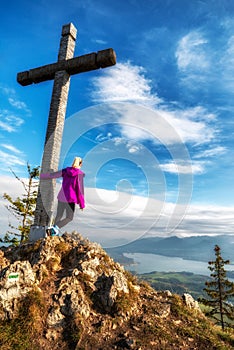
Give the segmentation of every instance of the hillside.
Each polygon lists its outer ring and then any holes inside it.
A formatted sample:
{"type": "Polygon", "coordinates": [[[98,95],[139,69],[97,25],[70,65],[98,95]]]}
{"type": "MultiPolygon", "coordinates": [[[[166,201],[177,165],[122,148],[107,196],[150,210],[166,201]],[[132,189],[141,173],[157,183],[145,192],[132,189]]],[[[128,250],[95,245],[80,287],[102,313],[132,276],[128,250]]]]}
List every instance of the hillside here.
{"type": "Polygon", "coordinates": [[[139,278],[148,282],[154,289],[159,290],[168,290],[174,293],[182,295],[183,293],[187,293],[191,294],[196,301],[199,297],[205,297],[206,299],[207,295],[204,291],[206,281],[211,279],[207,276],[199,275],[188,272],[160,272],[154,271],[152,272],[138,275],[138,279],[139,278]]]}
{"type": "Polygon", "coordinates": [[[114,259],[120,260],[122,253],[141,253],[156,254],[171,257],[178,257],[189,260],[194,260],[206,262],[214,258],[214,254],[213,249],[216,244],[221,247],[224,258],[230,260],[233,265],[234,263],[234,235],[222,235],[218,236],[197,236],[180,238],[175,236],[163,238],[161,237],[148,237],[139,239],[122,246],[105,249],[114,259]]]}
{"type": "Polygon", "coordinates": [[[213,326],[203,315],[192,298],[188,295],[181,297],[166,291],[162,292],[156,291],[145,282],[139,282],[119,264],[114,262],[99,245],[84,239],[77,232],[57,237],[52,237],[32,243],[28,243],[16,248],[1,248],[0,253],[0,350],[79,350],[83,349],[88,350],[136,349],[141,350],[157,349],[161,350],[180,349],[208,350],[217,349],[232,349],[234,345],[234,340],[230,335],[221,332],[219,328],[213,326]]]}

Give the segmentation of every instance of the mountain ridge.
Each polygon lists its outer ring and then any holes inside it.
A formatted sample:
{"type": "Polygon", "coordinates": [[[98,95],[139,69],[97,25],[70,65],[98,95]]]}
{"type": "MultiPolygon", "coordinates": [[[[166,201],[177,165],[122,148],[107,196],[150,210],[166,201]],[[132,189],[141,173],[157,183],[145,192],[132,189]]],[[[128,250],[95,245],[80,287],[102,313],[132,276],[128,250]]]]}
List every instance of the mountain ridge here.
{"type": "Polygon", "coordinates": [[[180,238],[181,237],[173,236],[164,238],[162,237],[150,237],[142,238],[122,246],[110,248],[106,248],[106,251],[114,258],[121,257],[121,254],[126,253],[144,253],[161,255],[171,257],[178,257],[189,260],[193,260],[207,262],[213,259],[214,255],[213,249],[216,244],[220,246],[222,251],[222,255],[225,259],[229,259],[234,265],[234,235],[224,235],[210,236],[204,235],[206,236],[196,236],[180,238]]]}
{"type": "Polygon", "coordinates": [[[49,237],[33,243],[27,243],[17,247],[0,248],[0,338],[1,350],[83,350],[92,350],[133,349],[137,350],[164,349],[199,350],[208,349],[231,349],[234,344],[234,339],[225,335],[205,317],[192,297],[188,295],[181,296],[173,294],[168,291],[156,291],[143,281],[139,281],[111,258],[99,245],[83,238],[80,234],[75,232],[61,236],[49,237]]]}

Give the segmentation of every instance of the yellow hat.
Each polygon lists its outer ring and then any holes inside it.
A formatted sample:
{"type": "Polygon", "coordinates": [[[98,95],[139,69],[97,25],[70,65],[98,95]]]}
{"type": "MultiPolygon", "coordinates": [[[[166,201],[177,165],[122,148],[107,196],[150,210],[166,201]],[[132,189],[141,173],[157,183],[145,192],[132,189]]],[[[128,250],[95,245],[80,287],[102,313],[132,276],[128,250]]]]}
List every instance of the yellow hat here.
{"type": "Polygon", "coordinates": [[[73,161],[72,167],[80,169],[79,168],[81,167],[82,163],[82,158],[78,157],[75,157],[73,161]]]}

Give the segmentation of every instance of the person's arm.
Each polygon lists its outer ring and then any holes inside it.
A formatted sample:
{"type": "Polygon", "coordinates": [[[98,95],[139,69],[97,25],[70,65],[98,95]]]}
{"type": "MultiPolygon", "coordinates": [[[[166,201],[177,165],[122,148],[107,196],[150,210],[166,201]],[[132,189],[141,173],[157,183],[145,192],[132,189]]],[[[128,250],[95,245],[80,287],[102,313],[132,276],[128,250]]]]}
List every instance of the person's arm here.
{"type": "Polygon", "coordinates": [[[84,190],[84,186],[83,177],[85,176],[84,172],[83,174],[79,174],[78,177],[78,198],[80,209],[84,209],[85,207],[84,190]]]}
{"type": "Polygon", "coordinates": [[[52,179],[62,177],[62,170],[59,170],[59,171],[51,173],[44,173],[40,174],[40,179],[52,179]]]}

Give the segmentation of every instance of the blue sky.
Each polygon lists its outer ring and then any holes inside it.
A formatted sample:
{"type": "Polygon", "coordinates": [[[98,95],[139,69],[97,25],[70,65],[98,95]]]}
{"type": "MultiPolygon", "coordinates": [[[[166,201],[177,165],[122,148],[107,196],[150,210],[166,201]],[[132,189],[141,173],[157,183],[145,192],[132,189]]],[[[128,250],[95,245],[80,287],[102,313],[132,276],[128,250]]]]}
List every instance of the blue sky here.
{"type": "MultiPolygon", "coordinates": [[[[87,209],[68,227],[72,229],[78,225],[81,233],[110,245],[134,239],[145,234],[156,235],[233,234],[233,208],[234,188],[233,184],[234,92],[234,3],[228,0],[168,0],[146,1],[128,0],[115,2],[86,0],[48,1],[35,1],[9,1],[1,4],[0,77],[0,150],[1,193],[8,191],[13,195],[20,192],[10,173],[9,166],[20,176],[25,177],[25,164],[38,165],[41,161],[52,89],[52,81],[23,87],[16,82],[17,72],[56,62],[62,25],[72,22],[78,30],[75,55],[80,55],[112,47],[117,55],[117,66],[74,76],[71,80],[60,166],[69,166],[75,154],[84,157],[87,209]]],[[[9,219],[2,199],[1,206],[3,220],[1,231],[5,233],[9,219]]]]}

